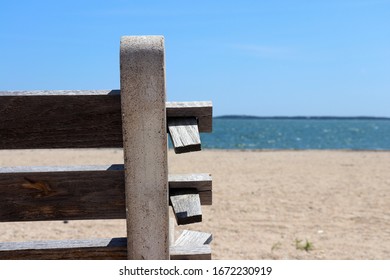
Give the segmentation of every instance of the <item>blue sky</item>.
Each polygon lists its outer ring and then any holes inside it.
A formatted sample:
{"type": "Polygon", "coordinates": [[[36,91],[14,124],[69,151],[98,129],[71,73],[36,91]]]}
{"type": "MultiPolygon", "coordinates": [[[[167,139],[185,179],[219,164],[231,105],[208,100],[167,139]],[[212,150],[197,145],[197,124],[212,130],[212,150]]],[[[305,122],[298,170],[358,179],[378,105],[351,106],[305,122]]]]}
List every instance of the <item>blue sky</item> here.
{"type": "Polygon", "coordinates": [[[265,116],[324,115],[353,116],[359,115],[374,116],[390,116],[390,1],[370,0],[279,1],[245,1],[133,1],[129,0],[95,1],[72,0],[64,1],[34,1],[2,0],[0,4],[0,90],[55,89],[119,89],[119,38],[124,35],[165,35],[167,92],[168,100],[172,101],[213,100],[215,115],[240,114],[265,116]]]}

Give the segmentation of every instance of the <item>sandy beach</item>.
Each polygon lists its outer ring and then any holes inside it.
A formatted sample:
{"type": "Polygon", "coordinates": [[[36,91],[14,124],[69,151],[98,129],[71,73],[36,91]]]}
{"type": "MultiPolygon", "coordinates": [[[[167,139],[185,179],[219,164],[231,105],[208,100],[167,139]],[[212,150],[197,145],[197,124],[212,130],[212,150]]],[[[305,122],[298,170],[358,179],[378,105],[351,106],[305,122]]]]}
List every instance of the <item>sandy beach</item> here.
{"type": "MultiPolygon", "coordinates": [[[[212,243],[213,259],[390,259],[390,152],[348,151],[240,151],[207,150],[199,152],[180,155],[169,152],[169,173],[211,173],[213,177],[213,206],[203,206],[203,222],[189,226],[177,227],[177,233],[182,229],[190,229],[211,232],[214,239],[212,243]]],[[[10,223],[0,223],[1,241],[53,239],[76,239],[96,237],[114,237],[125,236],[125,222],[121,220],[106,220],[102,221],[89,221],[10,223]]],[[[0,166],[41,165],[71,165],[123,163],[122,151],[114,149],[102,150],[63,150],[41,151],[24,150],[12,151],[0,151],[0,166]]]]}

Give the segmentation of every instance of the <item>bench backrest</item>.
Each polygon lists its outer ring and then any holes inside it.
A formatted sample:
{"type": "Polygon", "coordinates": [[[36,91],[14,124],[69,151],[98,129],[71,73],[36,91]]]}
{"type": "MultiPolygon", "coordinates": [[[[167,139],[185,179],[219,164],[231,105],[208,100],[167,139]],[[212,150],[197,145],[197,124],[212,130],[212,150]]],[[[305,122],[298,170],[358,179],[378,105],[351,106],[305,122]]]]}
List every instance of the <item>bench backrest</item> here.
{"type": "Polygon", "coordinates": [[[166,102],[165,87],[164,40],[159,36],[140,36],[136,37],[123,37],[121,41],[121,90],[39,91],[12,91],[0,92],[0,149],[96,148],[124,147],[124,165],[49,167],[12,167],[0,168],[0,222],[99,219],[127,219],[127,238],[101,239],[82,241],[58,241],[46,242],[0,243],[0,258],[5,259],[62,259],[136,259],[207,258],[210,254],[206,246],[211,239],[203,237],[205,243],[195,245],[195,249],[188,245],[184,246],[169,247],[169,236],[168,197],[174,208],[178,223],[198,221],[199,213],[190,214],[201,204],[211,204],[211,177],[207,174],[168,175],[167,158],[167,132],[169,131],[177,153],[200,150],[199,132],[210,132],[212,125],[212,102],[166,102]],[[194,202],[188,203],[191,210],[184,215],[176,201],[192,201],[195,195],[195,208],[194,202]]]}

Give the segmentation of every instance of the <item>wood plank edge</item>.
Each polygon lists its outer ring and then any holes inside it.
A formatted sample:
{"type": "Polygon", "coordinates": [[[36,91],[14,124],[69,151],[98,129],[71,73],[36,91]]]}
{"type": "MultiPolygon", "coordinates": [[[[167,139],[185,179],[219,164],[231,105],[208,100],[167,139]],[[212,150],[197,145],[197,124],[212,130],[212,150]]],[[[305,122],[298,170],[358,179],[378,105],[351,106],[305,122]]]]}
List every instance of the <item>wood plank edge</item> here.
{"type": "Polygon", "coordinates": [[[174,150],[176,154],[179,154],[191,152],[201,151],[201,144],[193,144],[189,145],[177,147],[174,147],[174,150]]]}
{"type": "MultiPolygon", "coordinates": [[[[72,240],[55,241],[51,240],[45,241],[19,242],[6,242],[0,243],[0,259],[4,260],[21,259],[27,260],[40,259],[57,259],[56,256],[62,259],[93,259],[127,259],[127,238],[113,238],[111,239],[72,240]]],[[[194,260],[211,259],[211,247],[207,245],[193,247],[185,246],[170,246],[170,260],[194,260]]]]}

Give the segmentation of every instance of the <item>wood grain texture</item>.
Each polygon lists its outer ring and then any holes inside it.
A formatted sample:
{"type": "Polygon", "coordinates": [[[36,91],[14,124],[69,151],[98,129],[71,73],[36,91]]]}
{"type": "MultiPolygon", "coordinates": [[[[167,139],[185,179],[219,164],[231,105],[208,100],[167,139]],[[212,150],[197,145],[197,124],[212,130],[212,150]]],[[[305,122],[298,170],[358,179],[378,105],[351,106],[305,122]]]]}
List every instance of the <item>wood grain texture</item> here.
{"type": "Polygon", "coordinates": [[[172,118],[168,119],[168,128],[171,138],[175,153],[177,154],[196,151],[201,151],[201,142],[198,127],[197,119],[193,117],[188,118],[172,118]]]}
{"type": "Polygon", "coordinates": [[[120,99],[119,95],[111,93],[94,95],[77,95],[73,92],[64,94],[54,95],[49,94],[39,95],[29,93],[29,94],[16,93],[12,95],[0,93],[0,149],[48,148],[85,148],[118,147],[122,146],[120,99]]]}
{"type": "Polygon", "coordinates": [[[167,118],[174,117],[196,117],[198,121],[199,132],[212,132],[212,101],[201,101],[197,102],[195,101],[193,102],[167,102],[166,104],[167,118]]]}
{"type": "Polygon", "coordinates": [[[184,230],[177,240],[175,241],[174,246],[192,246],[190,245],[197,246],[208,245],[211,243],[212,239],[212,234],[203,232],[188,230],[184,230]]]}
{"type": "Polygon", "coordinates": [[[196,190],[200,197],[201,205],[212,205],[212,178],[210,174],[199,173],[201,174],[169,174],[169,183],[170,191],[177,189],[191,189],[196,190]]]}
{"type": "MultiPolygon", "coordinates": [[[[121,105],[120,90],[86,90],[60,91],[0,91],[0,149],[51,148],[86,148],[123,147],[122,132],[121,105]]],[[[200,132],[210,132],[212,125],[212,108],[211,102],[166,102],[166,108],[167,118],[174,117],[194,117],[198,120],[200,132]]]]}
{"type": "Polygon", "coordinates": [[[211,248],[209,245],[212,240],[212,235],[208,233],[201,232],[188,230],[184,230],[180,236],[176,241],[172,247],[170,252],[175,252],[174,257],[180,257],[180,259],[188,259],[207,260],[211,260],[211,248]],[[188,254],[189,251],[192,254],[188,254]]]}
{"type": "Polygon", "coordinates": [[[171,260],[211,260],[211,247],[208,245],[205,245],[201,246],[188,247],[178,246],[180,247],[174,246],[170,248],[170,252],[171,260]]]}
{"type": "MultiPolygon", "coordinates": [[[[26,167],[0,168],[0,222],[25,221],[64,220],[103,219],[120,219],[125,218],[125,203],[123,165],[81,166],[59,167],[26,167]]],[[[200,192],[201,203],[210,204],[212,191],[211,178],[208,174],[184,174],[182,175],[169,175],[168,178],[170,190],[194,189],[200,192]]]]}
{"type": "Polygon", "coordinates": [[[126,238],[116,238],[112,239],[75,240],[55,241],[44,241],[22,242],[12,242],[0,243],[0,259],[5,260],[82,260],[86,259],[95,260],[102,260],[100,259],[111,260],[126,259],[127,255],[126,238]]]}
{"type": "Polygon", "coordinates": [[[170,200],[175,217],[178,225],[190,224],[202,221],[202,214],[200,200],[199,195],[196,190],[172,190],[170,193],[170,200]]]}
{"type": "MultiPolygon", "coordinates": [[[[113,238],[111,239],[72,240],[56,241],[44,241],[22,242],[8,242],[0,243],[0,259],[3,260],[123,260],[127,259],[127,238],[113,238]]],[[[194,259],[207,259],[207,255],[211,255],[211,251],[210,247],[200,246],[192,248],[182,247],[176,247],[170,246],[170,258],[175,260],[194,259]]]]}
{"type": "Polygon", "coordinates": [[[212,177],[210,174],[204,173],[201,173],[197,174],[170,174],[169,176],[170,188],[191,188],[191,186],[196,186],[197,191],[200,192],[211,191],[212,187],[212,177]]]}
{"type": "Polygon", "coordinates": [[[71,220],[80,219],[113,219],[125,217],[124,194],[124,185],[123,172],[114,169],[99,170],[91,166],[92,167],[68,168],[54,168],[55,170],[51,172],[50,168],[30,168],[1,169],[0,178],[0,221],[4,222],[17,221],[71,220]]]}

